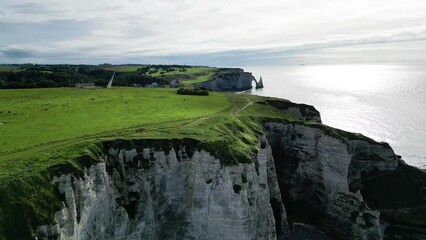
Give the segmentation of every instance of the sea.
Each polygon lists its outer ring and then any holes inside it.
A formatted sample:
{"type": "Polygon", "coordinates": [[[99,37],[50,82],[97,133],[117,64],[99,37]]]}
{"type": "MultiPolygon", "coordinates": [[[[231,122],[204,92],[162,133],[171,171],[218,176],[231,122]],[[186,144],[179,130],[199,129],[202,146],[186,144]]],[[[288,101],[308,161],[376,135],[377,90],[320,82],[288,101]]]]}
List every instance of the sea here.
{"type": "Polygon", "coordinates": [[[294,66],[244,67],[245,71],[252,72],[256,79],[263,78],[264,89],[252,89],[247,92],[257,95],[283,98],[298,103],[305,103],[313,106],[320,112],[323,123],[330,126],[352,132],[360,133],[377,141],[383,141],[389,143],[397,155],[401,155],[404,161],[409,164],[426,170],[426,65],[389,65],[371,64],[369,65],[332,65],[314,66],[302,65],[294,66]]]}

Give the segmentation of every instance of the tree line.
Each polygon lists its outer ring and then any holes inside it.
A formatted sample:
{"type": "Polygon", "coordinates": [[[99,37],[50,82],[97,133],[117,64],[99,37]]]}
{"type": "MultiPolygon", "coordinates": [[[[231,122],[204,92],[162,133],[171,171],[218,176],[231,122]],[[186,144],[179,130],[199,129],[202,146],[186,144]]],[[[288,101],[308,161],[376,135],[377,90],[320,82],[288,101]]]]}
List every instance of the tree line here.
{"type": "MultiPolygon", "coordinates": [[[[0,71],[0,88],[6,89],[11,88],[39,88],[62,87],[72,87],[77,83],[95,83],[96,86],[106,86],[114,71],[94,65],[40,65],[26,64],[21,65],[19,69],[7,71],[0,71]]],[[[137,71],[129,72],[116,72],[114,82],[114,86],[132,86],[133,84],[144,85],[151,84],[155,82],[161,86],[169,83],[169,81],[160,77],[150,76],[158,71],[164,72],[177,71],[186,71],[186,66],[176,65],[148,65],[139,67],[137,71]]]]}

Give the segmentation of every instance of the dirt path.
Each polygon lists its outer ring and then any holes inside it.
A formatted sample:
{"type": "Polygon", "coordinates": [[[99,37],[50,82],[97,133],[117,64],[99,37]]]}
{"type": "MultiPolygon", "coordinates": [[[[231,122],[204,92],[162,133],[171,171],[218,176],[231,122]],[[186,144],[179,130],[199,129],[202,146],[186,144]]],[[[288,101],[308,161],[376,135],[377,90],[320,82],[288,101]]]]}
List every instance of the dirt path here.
{"type": "Polygon", "coordinates": [[[238,114],[239,112],[245,109],[253,104],[254,104],[254,102],[248,98],[246,97],[244,97],[248,102],[246,105],[239,109],[233,112],[234,115],[238,114]]]}
{"type": "Polygon", "coordinates": [[[206,117],[202,117],[195,119],[195,120],[188,123],[182,126],[187,127],[197,125],[203,121],[212,117],[213,116],[204,116],[206,117]]]}
{"type": "MultiPolygon", "coordinates": [[[[197,125],[204,121],[213,117],[219,116],[216,113],[215,115],[207,116],[196,118],[194,120],[187,123],[181,126],[182,127],[188,127],[197,125]]],[[[243,97],[247,100],[247,104],[242,107],[239,109],[234,111],[233,114],[234,115],[236,115],[241,111],[254,104],[255,102],[246,97],[243,97]]],[[[233,105],[236,104],[232,99],[230,99],[233,105]]]]}

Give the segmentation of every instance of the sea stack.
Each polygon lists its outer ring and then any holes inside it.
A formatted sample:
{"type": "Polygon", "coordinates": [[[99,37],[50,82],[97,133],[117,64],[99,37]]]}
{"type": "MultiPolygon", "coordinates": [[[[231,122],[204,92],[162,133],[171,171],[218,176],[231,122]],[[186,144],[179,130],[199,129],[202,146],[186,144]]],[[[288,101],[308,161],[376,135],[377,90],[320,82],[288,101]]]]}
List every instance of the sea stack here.
{"type": "Polygon", "coordinates": [[[255,88],[257,89],[265,87],[263,85],[263,81],[261,76],[259,82],[256,82],[256,87],[255,88]]]}

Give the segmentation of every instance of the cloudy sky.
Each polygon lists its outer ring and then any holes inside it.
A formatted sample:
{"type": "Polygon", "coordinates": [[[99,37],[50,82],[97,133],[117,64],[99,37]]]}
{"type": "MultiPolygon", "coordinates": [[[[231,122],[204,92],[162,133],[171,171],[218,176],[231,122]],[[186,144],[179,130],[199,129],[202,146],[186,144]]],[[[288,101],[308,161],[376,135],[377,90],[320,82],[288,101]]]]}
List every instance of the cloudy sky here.
{"type": "Polygon", "coordinates": [[[21,63],[25,62],[44,63],[168,63],[227,66],[261,65],[359,63],[426,63],[426,1],[422,0],[216,0],[41,0],[34,1],[15,0],[0,0],[0,63],[21,63]]]}

